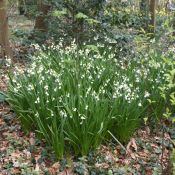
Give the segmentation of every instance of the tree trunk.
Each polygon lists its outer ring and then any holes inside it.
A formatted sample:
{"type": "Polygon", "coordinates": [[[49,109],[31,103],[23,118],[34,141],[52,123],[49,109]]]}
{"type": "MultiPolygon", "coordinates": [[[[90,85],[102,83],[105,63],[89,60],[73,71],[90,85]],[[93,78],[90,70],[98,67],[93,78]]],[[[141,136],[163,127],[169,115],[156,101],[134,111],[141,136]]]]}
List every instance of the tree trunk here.
{"type": "Polygon", "coordinates": [[[0,0],[0,48],[2,56],[5,57],[5,56],[10,57],[12,56],[9,40],[8,27],[8,20],[7,13],[6,4],[6,0],[0,0]]]}
{"type": "Polygon", "coordinates": [[[150,20],[151,32],[154,33],[155,33],[156,25],[156,7],[157,3],[156,0],[150,0],[150,13],[151,19],[150,20]]]}
{"type": "Polygon", "coordinates": [[[18,0],[18,5],[19,13],[20,15],[24,15],[25,13],[25,5],[24,0],[18,0]]]}
{"type": "Polygon", "coordinates": [[[50,9],[50,5],[44,3],[43,0],[39,0],[41,1],[38,1],[38,9],[39,13],[37,17],[36,18],[34,29],[36,31],[42,32],[43,33],[47,33],[48,31],[48,21],[47,23],[46,18],[50,9]]]}
{"type": "Polygon", "coordinates": [[[173,23],[172,28],[173,26],[173,31],[172,35],[175,36],[175,12],[172,13],[174,13],[173,16],[173,20],[172,21],[173,23]]]}
{"type": "Polygon", "coordinates": [[[143,28],[147,31],[148,31],[149,21],[149,0],[141,0],[140,3],[140,12],[142,16],[143,22],[143,28]]]}

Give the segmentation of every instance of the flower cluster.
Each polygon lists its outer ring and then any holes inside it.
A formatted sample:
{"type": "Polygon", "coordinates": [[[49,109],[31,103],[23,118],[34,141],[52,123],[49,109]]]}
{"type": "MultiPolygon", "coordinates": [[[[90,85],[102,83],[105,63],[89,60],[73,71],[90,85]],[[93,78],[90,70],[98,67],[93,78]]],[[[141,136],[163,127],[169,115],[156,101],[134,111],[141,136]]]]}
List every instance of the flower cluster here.
{"type": "Polygon", "coordinates": [[[9,85],[9,102],[20,117],[23,124],[26,128],[35,127],[53,147],[58,157],[62,156],[65,145],[65,140],[70,142],[70,145],[74,148],[76,153],[87,154],[89,150],[98,147],[109,129],[122,142],[126,142],[138,126],[141,119],[145,112],[145,108],[149,105],[148,101],[154,101],[154,114],[158,116],[164,103],[161,98],[159,86],[165,82],[166,65],[163,59],[158,56],[153,55],[152,57],[148,55],[144,58],[124,59],[117,59],[111,48],[105,50],[101,53],[97,48],[103,46],[85,46],[84,49],[79,50],[73,42],[70,47],[63,48],[62,43],[56,46],[52,45],[48,48],[41,49],[37,48],[39,52],[33,59],[31,64],[23,74],[15,73],[9,85]]]}

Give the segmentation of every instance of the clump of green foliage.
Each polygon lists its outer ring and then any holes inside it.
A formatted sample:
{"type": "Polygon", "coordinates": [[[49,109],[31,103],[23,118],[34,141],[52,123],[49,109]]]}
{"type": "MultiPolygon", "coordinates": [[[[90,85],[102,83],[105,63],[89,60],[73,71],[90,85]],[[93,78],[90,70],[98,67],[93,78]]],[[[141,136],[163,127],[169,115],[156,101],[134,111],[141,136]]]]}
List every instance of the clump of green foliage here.
{"type": "Polygon", "coordinates": [[[39,137],[46,139],[47,143],[50,144],[58,158],[62,158],[64,153],[72,149],[76,154],[87,155],[89,151],[95,149],[107,138],[109,138],[108,131],[109,131],[124,144],[128,141],[145,117],[151,113],[151,117],[159,119],[163,114],[166,105],[166,101],[161,95],[161,90],[159,87],[165,82],[166,64],[162,56],[152,51],[143,57],[125,60],[118,60],[111,48],[106,48],[102,45],[92,46],[94,45],[85,45],[80,51],[75,44],[63,49],[63,44],[47,48],[39,49],[38,55],[33,58],[31,66],[22,74],[18,73],[10,76],[10,80],[7,98],[12,108],[18,115],[25,130],[35,130],[39,137]]]}

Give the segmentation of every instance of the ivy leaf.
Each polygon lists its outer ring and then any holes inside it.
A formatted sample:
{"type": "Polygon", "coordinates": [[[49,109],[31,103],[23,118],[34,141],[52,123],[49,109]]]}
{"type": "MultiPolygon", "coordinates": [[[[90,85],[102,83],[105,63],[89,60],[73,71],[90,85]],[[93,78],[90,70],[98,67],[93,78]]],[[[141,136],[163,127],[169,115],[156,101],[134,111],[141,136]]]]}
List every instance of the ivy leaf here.
{"type": "Polygon", "coordinates": [[[156,148],[155,151],[156,154],[160,154],[162,152],[161,148],[156,148]]]}
{"type": "Polygon", "coordinates": [[[4,102],[6,98],[4,93],[2,92],[0,92],[0,103],[4,102]]]}

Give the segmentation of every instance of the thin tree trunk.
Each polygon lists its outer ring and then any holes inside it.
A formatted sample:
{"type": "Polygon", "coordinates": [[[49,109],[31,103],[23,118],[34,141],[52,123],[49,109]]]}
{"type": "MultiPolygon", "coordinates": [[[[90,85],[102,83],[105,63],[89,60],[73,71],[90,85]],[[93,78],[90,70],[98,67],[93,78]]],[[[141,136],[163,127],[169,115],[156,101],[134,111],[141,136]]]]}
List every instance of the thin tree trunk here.
{"type": "Polygon", "coordinates": [[[37,31],[44,33],[47,33],[48,31],[48,21],[47,23],[46,18],[50,9],[50,5],[46,4],[41,0],[39,1],[38,2],[38,6],[39,14],[36,19],[34,28],[36,32],[37,31]]]}
{"type": "Polygon", "coordinates": [[[150,20],[151,32],[154,33],[155,33],[156,25],[156,7],[157,3],[156,0],[150,0],[150,13],[151,19],[150,20]]]}
{"type": "Polygon", "coordinates": [[[173,20],[172,21],[173,23],[172,28],[173,26],[173,31],[172,35],[175,36],[175,12],[172,13],[174,13],[173,16],[173,20]]]}
{"type": "Polygon", "coordinates": [[[141,0],[140,3],[140,12],[142,16],[143,20],[143,28],[147,31],[148,31],[149,21],[149,0],[141,0]]]}
{"type": "Polygon", "coordinates": [[[19,13],[20,15],[24,15],[26,12],[26,10],[25,7],[26,9],[25,5],[25,1],[23,0],[18,0],[18,7],[19,13]]]}
{"type": "Polygon", "coordinates": [[[0,0],[0,49],[3,56],[12,57],[12,54],[9,41],[8,24],[7,9],[6,4],[6,0],[0,0]]]}

